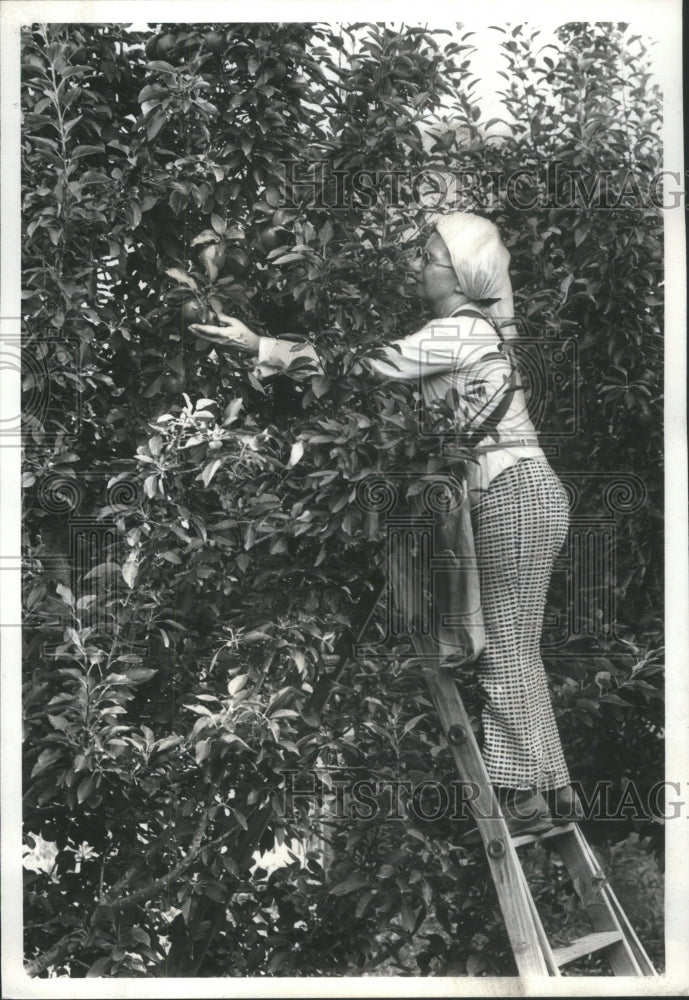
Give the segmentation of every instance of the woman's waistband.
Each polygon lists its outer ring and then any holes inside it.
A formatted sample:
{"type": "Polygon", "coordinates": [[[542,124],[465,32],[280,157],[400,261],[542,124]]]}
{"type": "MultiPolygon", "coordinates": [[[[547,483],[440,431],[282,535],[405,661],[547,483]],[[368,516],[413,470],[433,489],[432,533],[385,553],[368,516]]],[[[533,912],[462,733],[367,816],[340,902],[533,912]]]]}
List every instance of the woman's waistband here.
{"type": "Polygon", "coordinates": [[[531,448],[540,448],[539,443],[536,437],[522,437],[511,439],[507,441],[502,441],[486,444],[478,444],[473,449],[476,454],[481,454],[492,451],[526,447],[531,448]]]}

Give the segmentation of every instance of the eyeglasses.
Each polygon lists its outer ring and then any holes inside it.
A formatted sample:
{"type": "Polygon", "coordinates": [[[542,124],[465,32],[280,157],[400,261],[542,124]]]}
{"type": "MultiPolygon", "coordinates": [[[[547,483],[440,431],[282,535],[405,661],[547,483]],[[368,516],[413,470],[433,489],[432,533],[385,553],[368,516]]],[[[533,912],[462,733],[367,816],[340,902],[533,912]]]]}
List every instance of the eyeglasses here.
{"type": "Polygon", "coordinates": [[[428,251],[417,246],[413,252],[412,259],[421,261],[424,268],[433,263],[436,266],[454,270],[453,265],[446,264],[432,257],[428,251]]]}

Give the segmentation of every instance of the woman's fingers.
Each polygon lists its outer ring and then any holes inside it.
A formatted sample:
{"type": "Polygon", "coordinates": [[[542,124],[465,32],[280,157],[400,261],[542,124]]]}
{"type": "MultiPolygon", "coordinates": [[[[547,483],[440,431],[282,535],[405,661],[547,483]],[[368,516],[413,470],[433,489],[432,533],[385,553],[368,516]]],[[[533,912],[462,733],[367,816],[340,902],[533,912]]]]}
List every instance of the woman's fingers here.
{"type": "Polygon", "coordinates": [[[258,336],[242,324],[238,322],[236,326],[217,326],[209,324],[191,324],[189,328],[193,333],[210,341],[225,347],[233,347],[257,353],[260,340],[258,336]]]}
{"type": "Polygon", "coordinates": [[[225,335],[231,332],[228,328],[207,324],[199,324],[195,323],[191,324],[189,328],[199,332],[210,334],[225,335]]]}
{"type": "Polygon", "coordinates": [[[217,312],[216,314],[219,320],[224,324],[231,325],[229,326],[243,325],[240,320],[236,318],[220,312],[217,312]]]}
{"type": "Polygon", "coordinates": [[[189,329],[199,336],[212,337],[218,336],[221,332],[220,328],[208,325],[196,324],[190,324],[189,329]]]}
{"type": "Polygon", "coordinates": [[[225,326],[233,330],[237,331],[241,330],[244,331],[249,329],[242,321],[235,317],[230,316],[216,310],[215,314],[218,320],[225,326]]]}
{"type": "Polygon", "coordinates": [[[228,327],[222,327],[205,324],[191,324],[189,329],[199,336],[218,342],[225,343],[240,342],[240,335],[238,331],[234,331],[228,327]]]}

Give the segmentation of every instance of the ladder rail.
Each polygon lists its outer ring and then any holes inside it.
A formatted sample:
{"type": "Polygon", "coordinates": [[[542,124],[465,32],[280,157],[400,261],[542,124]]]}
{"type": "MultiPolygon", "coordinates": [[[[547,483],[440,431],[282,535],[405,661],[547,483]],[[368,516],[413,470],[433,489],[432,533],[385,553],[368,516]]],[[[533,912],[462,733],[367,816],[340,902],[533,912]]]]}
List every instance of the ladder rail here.
{"type": "MultiPolygon", "coordinates": [[[[637,964],[640,968],[639,974],[650,977],[658,977],[658,974],[642,944],[633,928],[612,887],[606,879],[600,889],[606,897],[612,913],[623,931],[626,940],[637,964]]],[[[575,825],[574,834],[578,845],[590,860],[591,864],[600,870],[599,864],[591,847],[577,825],[575,825]]]]}
{"type": "Polygon", "coordinates": [[[530,889],[522,868],[520,866],[526,885],[528,900],[532,916],[538,932],[540,946],[543,953],[548,970],[549,977],[557,977],[561,976],[560,967],[553,949],[547,936],[530,889]]]}
{"type": "Polygon", "coordinates": [[[478,793],[470,804],[483,842],[514,956],[520,976],[542,976],[554,975],[555,962],[505,821],[499,808],[486,768],[455,682],[449,675],[432,664],[422,668],[455,764],[461,780],[470,784],[478,793]]]}

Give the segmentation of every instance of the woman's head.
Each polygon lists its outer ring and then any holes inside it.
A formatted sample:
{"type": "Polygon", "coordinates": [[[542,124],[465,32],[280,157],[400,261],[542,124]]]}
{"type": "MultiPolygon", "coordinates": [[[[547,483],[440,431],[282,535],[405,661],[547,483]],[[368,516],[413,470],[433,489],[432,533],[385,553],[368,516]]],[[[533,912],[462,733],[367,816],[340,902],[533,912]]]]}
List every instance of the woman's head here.
{"type": "Polygon", "coordinates": [[[508,269],[510,254],[502,242],[496,226],[488,220],[472,214],[458,212],[440,216],[436,221],[436,229],[427,242],[426,249],[428,256],[433,258],[433,264],[425,268],[423,278],[426,295],[432,301],[433,295],[444,290],[446,294],[452,285],[454,298],[480,307],[482,311],[500,324],[507,339],[516,336],[513,320],[514,312],[512,291],[508,269]]]}
{"type": "Polygon", "coordinates": [[[423,250],[417,250],[416,267],[417,282],[424,296],[438,314],[442,314],[446,302],[450,302],[457,288],[457,277],[446,245],[438,233],[434,231],[428,239],[423,250]]]}

